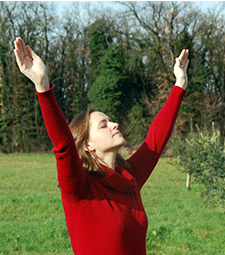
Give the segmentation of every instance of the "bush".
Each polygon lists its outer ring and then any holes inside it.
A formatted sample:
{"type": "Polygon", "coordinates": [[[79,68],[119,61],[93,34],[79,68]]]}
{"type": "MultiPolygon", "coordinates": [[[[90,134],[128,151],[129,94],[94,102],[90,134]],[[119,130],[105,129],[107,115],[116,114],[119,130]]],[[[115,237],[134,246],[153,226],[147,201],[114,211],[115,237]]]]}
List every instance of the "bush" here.
{"type": "Polygon", "coordinates": [[[196,182],[204,185],[203,195],[206,197],[208,203],[215,201],[219,204],[225,205],[225,154],[223,149],[221,145],[220,135],[219,131],[214,128],[214,124],[212,124],[212,132],[207,132],[204,134],[198,130],[198,134],[191,132],[188,136],[186,140],[184,141],[177,137],[174,138],[173,145],[173,155],[175,155],[177,159],[177,164],[180,168],[179,170],[186,172],[193,176],[196,182]]]}

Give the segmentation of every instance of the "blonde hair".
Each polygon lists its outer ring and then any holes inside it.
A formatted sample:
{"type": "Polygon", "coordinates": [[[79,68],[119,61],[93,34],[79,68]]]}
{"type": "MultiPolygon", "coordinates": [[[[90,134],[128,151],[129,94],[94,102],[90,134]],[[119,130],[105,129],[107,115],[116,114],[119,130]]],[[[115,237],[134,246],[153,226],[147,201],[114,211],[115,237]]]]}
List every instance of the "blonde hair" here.
{"type": "MultiPolygon", "coordinates": [[[[103,111],[92,109],[88,109],[87,111],[83,112],[78,115],[70,122],[69,127],[74,138],[77,150],[80,158],[83,164],[83,168],[90,174],[94,174],[100,176],[104,176],[104,173],[100,165],[100,161],[96,154],[91,152],[87,150],[86,146],[89,138],[90,121],[90,117],[91,113],[98,111],[101,112],[103,111]]],[[[127,170],[129,170],[129,165],[127,161],[118,153],[117,152],[116,160],[116,164],[120,165],[121,166],[127,170]]]]}

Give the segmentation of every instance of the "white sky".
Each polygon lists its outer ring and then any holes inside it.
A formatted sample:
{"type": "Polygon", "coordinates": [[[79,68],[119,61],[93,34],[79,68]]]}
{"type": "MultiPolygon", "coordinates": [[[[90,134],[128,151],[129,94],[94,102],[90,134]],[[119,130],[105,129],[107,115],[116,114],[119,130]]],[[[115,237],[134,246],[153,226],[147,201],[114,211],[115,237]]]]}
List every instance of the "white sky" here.
{"type": "MultiPolygon", "coordinates": [[[[193,2],[196,4],[200,7],[202,7],[205,12],[207,9],[211,7],[215,7],[222,2],[224,1],[190,1],[193,2]]],[[[55,1],[57,5],[57,9],[60,13],[64,8],[64,7],[68,7],[72,1],[55,1]]],[[[113,5],[112,1],[88,1],[91,2],[101,2],[105,4],[110,5],[111,2],[113,5]]],[[[88,2],[87,0],[86,2],[88,2]]]]}

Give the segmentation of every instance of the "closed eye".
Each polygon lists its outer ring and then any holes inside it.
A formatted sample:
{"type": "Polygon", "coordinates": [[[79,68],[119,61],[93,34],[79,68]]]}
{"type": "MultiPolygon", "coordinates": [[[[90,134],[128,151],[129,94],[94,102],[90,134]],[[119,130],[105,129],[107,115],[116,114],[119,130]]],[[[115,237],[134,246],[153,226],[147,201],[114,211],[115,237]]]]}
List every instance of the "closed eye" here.
{"type": "Polygon", "coordinates": [[[101,121],[100,124],[100,130],[102,128],[106,128],[107,126],[107,120],[105,119],[101,121]]]}
{"type": "Polygon", "coordinates": [[[101,120],[99,124],[100,124],[99,127],[100,129],[105,128],[109,127],[108,126],[107,124],[109,123],[107,122],[112,122],[112,120],[110,119],[104,119],[102,120],[101,120]]]}

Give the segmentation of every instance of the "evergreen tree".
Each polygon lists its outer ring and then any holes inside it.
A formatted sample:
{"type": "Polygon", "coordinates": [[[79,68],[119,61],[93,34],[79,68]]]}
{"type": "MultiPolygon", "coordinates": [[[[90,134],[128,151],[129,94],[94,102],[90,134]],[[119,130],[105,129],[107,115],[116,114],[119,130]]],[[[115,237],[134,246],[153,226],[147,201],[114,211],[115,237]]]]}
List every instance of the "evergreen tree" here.
{"type": "Polygon", "coordinates": [[[101,58],[99,62],[98,69],[98,76],[90,88],[88,92],[88,97],[90,101],[89,107],[99,108],[100,109],[107,114],[114,120],[120,123],[127,112],[130,99],[130,94],[131,90],[129,81],[128,76],[124,69],[125,64],[124,53],[123,49],[115,47],[110,47],[101,58]]]}

